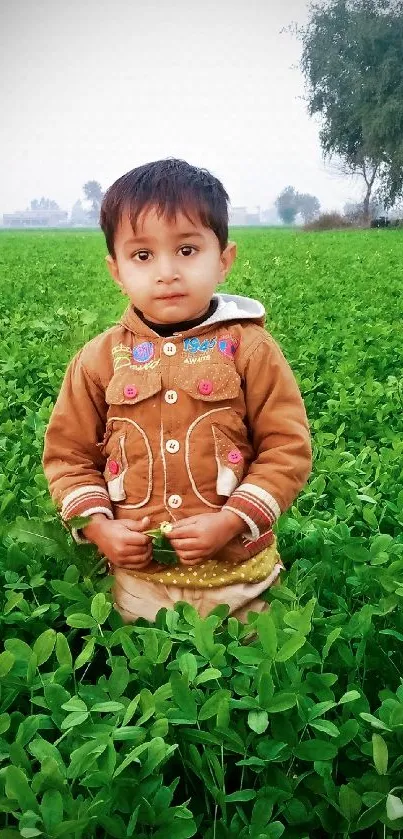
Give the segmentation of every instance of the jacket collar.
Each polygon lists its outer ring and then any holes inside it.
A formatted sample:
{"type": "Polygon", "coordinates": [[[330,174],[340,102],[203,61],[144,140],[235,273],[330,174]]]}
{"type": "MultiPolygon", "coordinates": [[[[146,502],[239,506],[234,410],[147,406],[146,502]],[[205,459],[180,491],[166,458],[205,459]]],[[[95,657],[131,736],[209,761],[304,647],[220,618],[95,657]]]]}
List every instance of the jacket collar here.
{"type": "MultiPolygon", "coordinates": [[[[248,320],[253,322],[260,326],[264,326],[265,320],[265,310],[263,305],[259,301],[243,296],[224,294],[217,294],[213,296],[218,299],[219,303],[217,309],[213,315],[201,324],[182,333],[184,335],[191,335],[203,330],[207,327],[224,323],[230,321],[248,320]]],[[[135,334],[145,336],[155,336],[158,334],[145,324],[138,316],[130,303],[120,319],[121,324],[135,334]]]]}

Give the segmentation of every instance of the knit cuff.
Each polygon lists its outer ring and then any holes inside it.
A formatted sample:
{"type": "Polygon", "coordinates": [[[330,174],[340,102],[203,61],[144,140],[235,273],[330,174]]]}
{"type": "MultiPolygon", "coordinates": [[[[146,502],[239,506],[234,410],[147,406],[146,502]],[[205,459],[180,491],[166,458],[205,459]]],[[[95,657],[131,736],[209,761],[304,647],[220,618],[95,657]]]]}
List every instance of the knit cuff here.
{"type": "MultiPolygon", "coordinates": [[[[90,485],[77,488],[64,497],[62,504],[61,515],[62,519],[66,522],[75,517],[86,517],[98,513],[105,515],[109,520],[114,518],[113,510],[107,490],[103,487],[98,485],[90,485]]],[[[71,532],[74,539],[78,544],[90,544],[90,540],[81,535],[82,531],[73,527],[71,532]]]]}
{"type": "Polygon", "coordinates": [[[230,497],[224,506],[224,508],[228,509],[240,516],[249,526],[251,533],[251,537],[254,541],[271,529],[274,523],[281,514],[280,508],[275,498],[259,486],[248,483],[243,483],[237,488],[230,497]]]}

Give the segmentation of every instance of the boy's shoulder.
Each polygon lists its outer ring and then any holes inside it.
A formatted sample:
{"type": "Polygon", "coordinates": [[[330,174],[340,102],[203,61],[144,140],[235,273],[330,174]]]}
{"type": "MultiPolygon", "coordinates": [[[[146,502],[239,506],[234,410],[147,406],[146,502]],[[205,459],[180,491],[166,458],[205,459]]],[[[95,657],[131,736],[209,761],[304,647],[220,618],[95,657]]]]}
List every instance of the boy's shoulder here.
{"type": "Polygon", "coordinates": [[[215,314],[209,322],[209,326],[215,323],[221,332],[228,330],[236,340],[242,355],[248,357],[259,345],[270,346],[274,340],[268,331],[265,322],[265,309],[262,303],[254,299],[236,295],[229,295],[219,294],[219,305],[215,314]]]}
{"type": "Polygon", "coordinates": [[[84,345],[77,354],[80,358],[81,363],[89,373],[102,380],[105,378],[107,380],[113,369],[113,348],[117,345],[122,342],[126,330],[121,323],[117,323],[100,333],[94,337],[84,345]]]}

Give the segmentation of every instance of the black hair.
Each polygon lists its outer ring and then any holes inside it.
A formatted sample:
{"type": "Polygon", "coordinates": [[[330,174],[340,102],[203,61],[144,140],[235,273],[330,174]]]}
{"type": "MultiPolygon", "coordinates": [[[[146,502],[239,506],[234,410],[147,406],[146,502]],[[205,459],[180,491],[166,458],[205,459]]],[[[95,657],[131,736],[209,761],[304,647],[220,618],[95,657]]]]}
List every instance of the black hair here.
{"type": "Polygon", "coordinates": [[[104,233],[109,254],[115,259],[114,243],[116,231],[123,214],[127,211],[134,233],[138,217],[142,211],[156,206],[158,217],[165,215],[169,221],[175,220],[177,212],[182,212],[192,221],[196,215],[204,227],[212,229],[219,241],[221,253],[228,244],[228,205],[229,197],[221,182],[207,170],[192,166],[182,159],[168,158],[139,166],[123,175],[110,186],[103,199],[100,212],[100,225],[104,233]]]}

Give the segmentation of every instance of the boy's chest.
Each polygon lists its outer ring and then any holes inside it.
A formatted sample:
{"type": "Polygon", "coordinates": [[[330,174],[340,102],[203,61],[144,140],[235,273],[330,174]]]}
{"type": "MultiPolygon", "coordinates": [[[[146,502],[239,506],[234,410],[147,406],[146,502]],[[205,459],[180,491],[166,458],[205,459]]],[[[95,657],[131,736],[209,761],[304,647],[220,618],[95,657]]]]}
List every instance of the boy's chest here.
{"type": "Polygon", "coordinates": [[[180,414],[184,423],[206,411],[217,403],[229,402],[237,412],[244,413],[244,397],[238,360],[241,347],[240,336],[235,328],[221,329],[194,337],[175,336],[171,338],[142,339],[128,333],[128,341],[115,345],[112,350],[113,373],[106,387],[105,396],[108,407],[108,417],[116,407],[132,416],[144,417],[150,421],[157,408],[162,415],[167,415],[174,410],[176,417],[180,414]]]}

